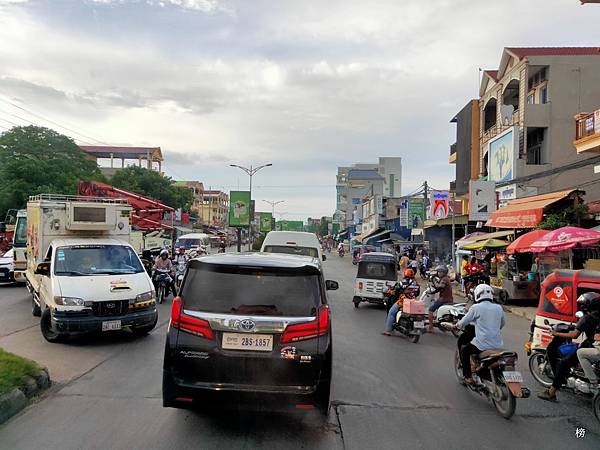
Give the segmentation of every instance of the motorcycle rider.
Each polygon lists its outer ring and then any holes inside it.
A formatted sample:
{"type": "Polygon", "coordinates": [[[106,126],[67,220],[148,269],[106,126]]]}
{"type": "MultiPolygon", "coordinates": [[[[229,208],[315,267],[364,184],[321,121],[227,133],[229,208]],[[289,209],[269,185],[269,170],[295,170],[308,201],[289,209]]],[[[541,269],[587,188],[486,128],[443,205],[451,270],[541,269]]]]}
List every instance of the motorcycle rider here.
{"type": "Polygon", "coordinates": [[[169,257],[169,253],[167,249],[163,249],[158,256],[155,261],[153,269],[155,270],[154,275],[152,279],[154,286],[156,292],[158,289],[156,275],[156,270],[167,270],[171,278],[169,289],[172,291],[174,296],[178,295],[177,294],[174,282],[173,283],[174,271],[174,267],[173,263],[169,257]]]}
{"type": "Polygon", "coordinates": [[[180,264],[186,265],[189,259],[185,252],[185,248],[184,246],[180,246],[174,260],[175,265],[177,266],[180,264]]]}
{"type": "Polygon", "coordinates": [[[557,339],[553,339],[547,347],[547,356],[552,368],[554,375],[552,386],[539,393],[538,397],[544,400],[554,401],[558,400],[556,394],[565,382],[571,368],[577,364],[578,360],[578,353],[574,352],[569,356],[559,361],[559,348],[565,341],[565,339],[576,339],[583,333],[585,338],[578,348],[585,349],[593,347],[594,339],[598,326],[600,326],[600,295],[594,292],[588,292],[579,296],[577,303],[578,310],[583,312],[584,316],[577,322],[575,330],[565,333],[553,331],[552,334],[557,339]]]}
{"type": "Polygon", "coordinates": [[[417,291],[419,287],[414,278],[415,274],[412,269],[406,269],[404,272],[404,278],[393,288],[395,289],[400,288],[401,293],[398,299],[390,309],[387,316],[386,323],[386,327],[382,334],[388,336],[392,335],[393,326],[396,320],[396,316],[398,312],[403,306],[403,302],[404,298],[402,294],[403,293],[410,289],[417,291]]]}
{"type": "Polygon", "coordinates": [[[345,251],[344,245],[343,242],[340,242],[337,248],[338,252],[339,253],[343,255],[345,251]]]}
{"type": "Polygon", "coordinates": [[[505,319],[503,310],[501,306],[493,302],[493,291],[490,285],[484,284],[480,284],[475,288],[474,295],[475,304],[471,307],[466,315],[456,324],[456,328],[463,329],[468,325],[474,324],[475,332],[475,336],[471,341],[460,347],[460,356],[465,384],[473,384],[471,364],[471,355],[477,355],[486,350],[491,350],[503,348],[503,342],[501,329],[505,326],[505,319]]]}
{"type": "Polygon", "coordinates": [[[221,239],[219,246],[219,252],[221,253],[225,253],[226,249],[226,243],[224,239],[221,239]]]}
{"type": "Polygon", "coordinates": [[[453,297],[451,281],[448,275],[448,270],[447,266],[441,265],[436,268],[436,273],[439,281],[433,280],[432,286],[434,289],[432,293],[439,293],[439,298],[431,304],[428,313],[429,319],[428,332],[433,334],[434,328],[433,324],[434,322],[434,314],[443,304],[453,303],[453,297]]]}

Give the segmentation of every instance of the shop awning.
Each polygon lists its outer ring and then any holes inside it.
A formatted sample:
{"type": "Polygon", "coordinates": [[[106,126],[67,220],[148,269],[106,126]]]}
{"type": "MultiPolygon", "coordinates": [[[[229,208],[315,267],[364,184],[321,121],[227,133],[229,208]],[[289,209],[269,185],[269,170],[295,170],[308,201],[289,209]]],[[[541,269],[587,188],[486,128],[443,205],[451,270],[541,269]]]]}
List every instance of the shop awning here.
{"type": "Polygon", "coordinates": [[[536,227],[542,220],[545,208],[568,197],[578,190],[566,190],[552,193],[522,198],[509,201],[507,205],[492,213],[490,219],[487,221],[486,226],[502,228],[514,228],[519,229],[536,227]]]}
{"type": "Polygon", "coordinates": [[[488,248],[503,248],[508,246],[509,242],[502,240],[491,238],[482,241],[478,241],[464,246],[463,249],[468,250],[480,250],[488,248]]]}
{"type": "Polygon", "coordinates": [[[381,231],[381,229],[377,229],[369,232],[366,232],[354,237],[355,240],[362,243],[366,242],[367,238],[373,237],[375,235],[379,232],[381,231]]]}
{"type": "Polygon", "coordinates": [[[456,245],[460,248],[464,248],[466,246],[480,241],[484,241],[490,239],[504,238],[513,235],[515,231],[509,230],[504,231],[500,231],[491,233],[484,233],[478,232],[468,235],[461,239],[456,241],[456,245]]]}
{"type": "Polygon", "coordinates": [[[374,240],[383,239],[383,236],[388,235],[392,232],[389,230],[385,230],[381,231],[381,229],[379,232],[375,232],[377,233],[372,235],[368,237],[367,237],[362,241],[365,243],[367,243],[374,240]]]}

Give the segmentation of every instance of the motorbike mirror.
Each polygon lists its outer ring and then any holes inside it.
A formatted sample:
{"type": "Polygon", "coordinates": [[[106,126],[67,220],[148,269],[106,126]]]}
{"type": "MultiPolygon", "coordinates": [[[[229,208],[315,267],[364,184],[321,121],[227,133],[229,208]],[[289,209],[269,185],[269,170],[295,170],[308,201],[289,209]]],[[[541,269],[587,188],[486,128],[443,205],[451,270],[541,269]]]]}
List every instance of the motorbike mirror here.
{"type": "Polygon", "coordinates": [[[548,319],[544,319],[544,324],[548,326],[549,324],[550,326],[550,323],[548,319]]]}
{"type": "Polygon", "coordinates": [[[581,311],[577,311],[575,315],[577,319],[581,319],[584,315],[585,314],[581,311]]]}
{"type": "Polygon", "coordinates": [[[339,288],[339,283],[335,281],[331,280],[326,280],[326,290],[338,290],[339,288]]]}

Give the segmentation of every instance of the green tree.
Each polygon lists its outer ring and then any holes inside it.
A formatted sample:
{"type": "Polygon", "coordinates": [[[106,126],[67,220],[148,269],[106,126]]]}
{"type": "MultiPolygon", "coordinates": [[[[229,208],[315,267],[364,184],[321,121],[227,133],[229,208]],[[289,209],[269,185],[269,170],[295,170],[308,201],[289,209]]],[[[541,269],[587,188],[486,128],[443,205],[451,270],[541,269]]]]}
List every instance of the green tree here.
{"type": "Polygon", "coordinates": [[[588,206],[584,204],[578,204],[578,205],[566,208],[559,212],[548,214],[538,226],[539,229],[549,230],[553,230],[567,226],[581,226],[581,221],[587,217],[589,213],[588,206]]]}
{"type": "Polygon", "coordinates": [[[131,166],[126,168],[118,170],[110,180],[110,184],[118,188],[133,192],[142,195],[157,199],[169,206],[176,208],[181,208],[185,211],[189,211],[193,202],[193,193],[189,189],[175,186],[173,181],[170,177],[162,175],[158,172],[135,166],[131,166]]]}
{"type": "Polygon", "coordinates": [[[0,217],[4,217],[7,210],[13,208],[24,208],[29,196],[44,193],[75,195],[77,191],[77,184],[79,180],[103,179],[94,160],[88,158],[72,139],[48,128],[33,126],[26,127],[15,127],[5,132],[0,135],[0,217]]]}

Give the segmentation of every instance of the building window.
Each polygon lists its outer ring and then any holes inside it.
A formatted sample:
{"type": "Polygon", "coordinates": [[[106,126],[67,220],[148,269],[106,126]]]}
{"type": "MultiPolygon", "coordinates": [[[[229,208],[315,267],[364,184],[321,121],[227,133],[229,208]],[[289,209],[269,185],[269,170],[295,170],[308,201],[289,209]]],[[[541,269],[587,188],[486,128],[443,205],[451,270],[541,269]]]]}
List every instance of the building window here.
{"type": "Polygon", "coordinates": [[[530,92],[527,97],[527,104],[534,104],[535,102],[535,92],[530,92]]]}
{"type": "Polygon", "coordinates": [[[393,198],[394,196],[394,176],[395,175],[391,174],[389,176],[389,196],[393,198]]]}
{"type": "Polygon", "coordinates": [[[528,130],[527,135],[527,142],[526,163],[529,165],[539,165],[544,164],[543,146],[544,142],[544,128],[533,128],[532,131],[528,130]]]}
{"type": "Polygon", "coordinates": [[[540,89],[540,102],[541,104],[545,104],[548,102],[547,89],[547,84],[540,89]]]}

